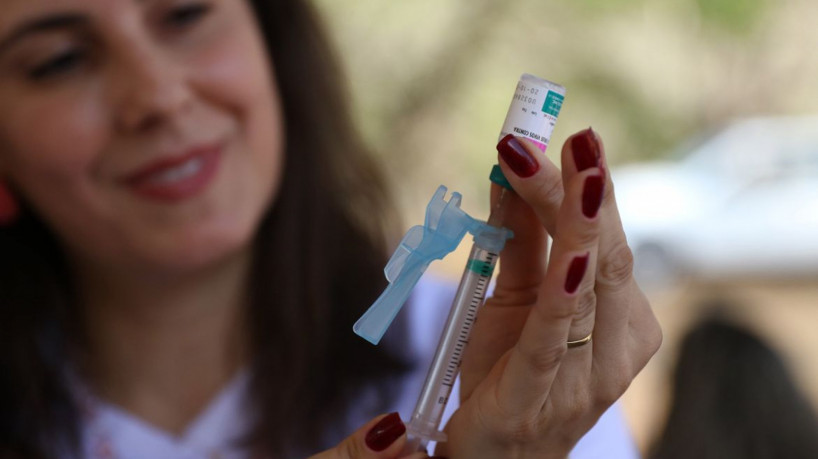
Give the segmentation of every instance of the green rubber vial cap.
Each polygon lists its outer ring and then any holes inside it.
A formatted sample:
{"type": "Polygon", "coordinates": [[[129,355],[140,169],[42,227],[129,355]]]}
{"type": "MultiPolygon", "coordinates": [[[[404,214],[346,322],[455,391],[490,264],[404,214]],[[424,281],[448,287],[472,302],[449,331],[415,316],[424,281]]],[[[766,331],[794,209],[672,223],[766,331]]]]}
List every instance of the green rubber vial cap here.
{"type": "Polygon", "coordinates": [[[509,190],[514,190],[504,175],[499,165],[494,165],[492,169],[489,177],[492,182],[497,184],[509,190]]]}

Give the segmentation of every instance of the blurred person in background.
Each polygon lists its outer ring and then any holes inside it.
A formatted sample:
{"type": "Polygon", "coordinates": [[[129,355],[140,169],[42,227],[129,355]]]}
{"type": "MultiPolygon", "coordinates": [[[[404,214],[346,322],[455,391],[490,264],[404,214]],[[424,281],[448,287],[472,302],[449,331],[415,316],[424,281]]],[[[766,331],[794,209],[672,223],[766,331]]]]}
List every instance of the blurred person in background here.
{"type": "Polygon", "coordinates": [[[818,421],[810,402],[798,387],[780,355],[753,331],[730,320],[724,312],[728,306],[725,301],[713,301],[709,313],[687,332],[682,342],[674,373],[671,408],[665,426],[648,456],[652,459],[773,459],[777,458],[802,459],[818,457],[818,421]]]}
{"type": "MultiPolygon", "coordinates": [[[[381,292],[391,212],[383,182],[350,123],[335,62],[312,9],[302,0],[187,0],[5,0],[0,7],[0,429],[0,454],[4,457],[302,457],[327,449],[316,458],[425,457],[421,452],[402,456],[406,429],[397,414],[374,416],[392,406],[410,366],[397,330],[383,347],[372,347],[351,333],[351,324],[381,292]]],[[[483,309],[463,363],[460,405],[447,426],[449,440],[438,452],[457,458],[564,457],[622,393],[658,347],[662,336],[649,305],[631,276],[632,260],[621,228],[600,138],[588,129],[570,138],[563,150],[562,171],[528,144],[509,136],[498,145],[503,170],[516,191],[504,222],[517,236],[506,246],[494,296],[483,309]],[[556,240],[546,269],[545,256],[548,233],[556,240]]],[[[623,439],[615,433],[601,439],[612,454],[623,439]]]]}

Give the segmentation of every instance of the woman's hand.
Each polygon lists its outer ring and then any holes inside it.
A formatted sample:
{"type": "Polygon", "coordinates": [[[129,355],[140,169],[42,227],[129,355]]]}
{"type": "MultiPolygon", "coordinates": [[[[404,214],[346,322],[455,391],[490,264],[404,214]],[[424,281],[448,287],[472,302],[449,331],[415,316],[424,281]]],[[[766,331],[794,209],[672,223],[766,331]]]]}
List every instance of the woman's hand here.
{"type": "MultiPolygon", "coordinates": [[[[451,458],[564,457],[597,420],[622,394],[661,344],[661,331],[646,299],[632,276],[632,256],[622,228],[600,140],[590,128],[569,138],[563,147],[561,171],[529,142],[508,136],[498,144],[503,172],[516,192],[507,204],[504,225],[515,232],[501,255],[501,268],[494,293],[480,312],[461,366],[461,405],[446,427],[449,443],[439,445],[437,451],[451,458]],[[549,261],[546,268],[547,242],[549,233],[554,239],[549,261]]],[[[500,187],[494,186],[492,199],[496,201],[500,187]]]]}
{"type": "Polygon", "coordinates": [[[429,457],[424,453],[416,453],[409,455],[403,455],[402,451],[406,445],[407,438],[405,426],[396,412],[391,414],[379,416],[369,422],[344,440],[334,448],[310,457],[310,459],[421,459],[429,457]]]}

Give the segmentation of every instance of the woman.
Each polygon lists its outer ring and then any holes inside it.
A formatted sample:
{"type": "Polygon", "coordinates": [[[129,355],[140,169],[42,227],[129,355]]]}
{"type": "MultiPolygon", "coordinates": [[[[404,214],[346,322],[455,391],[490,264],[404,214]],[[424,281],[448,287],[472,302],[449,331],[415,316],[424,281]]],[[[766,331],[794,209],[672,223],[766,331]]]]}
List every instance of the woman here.
{"type": "MultiPolygon", "coordinates": [[[[0,382],[2,453],[26,457],[65,455],[70,451],[109,457],[112,432],[95,431],[101,400],[163,432],[180,436],[203,410],[217,406],[221,388],[246,385],[245,425],[230,425],[253,455],[280,457],[315,452],[365,399],[384,407],[392,384],[407,369],[402,357],[362,343],[348,328],[382,288],[383,230],[389,217],[379,176],[368,162],[346,116],[333,62],[310,9],[300,1],[190,0],[7,0],[0,18],[0,231],[0,335],[4,337],[0,382]]],[[[518,235],[505,250],[495,296],[481,314],[492,317],[476,329],[463,369],[461,406],[447,427],[451,441],[439,449],[452,457],[502,457],[512,453],[563,457],[625,388],[658,347],[661,335],[646,300],[630,277],[630,260],[597,137],[589,130],[574,136],[564,150],[562,177],[555,166],[512,137],[499,146],[503,169],[517,192],[505,223],[518,235]],[[549,269],[543,266],[547,231],[556,239],[549,269]],[[568,350],[566,341],[586,343],[568,350]]],[[[405,437],[400,421],[388,416],[376,418],[320,457],[399,457],[405,437]]]]}

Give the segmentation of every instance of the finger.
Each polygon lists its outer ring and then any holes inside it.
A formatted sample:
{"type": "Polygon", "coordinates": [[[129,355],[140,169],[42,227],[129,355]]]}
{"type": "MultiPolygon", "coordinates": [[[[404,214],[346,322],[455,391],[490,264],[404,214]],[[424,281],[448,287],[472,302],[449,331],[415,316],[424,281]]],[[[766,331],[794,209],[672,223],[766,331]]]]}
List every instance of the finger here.
{"type": "Polygon", "coordinates": [[[604,157],[602,154],[602,147],[601,140],[591,128],[589,128],[573,134],[564,142],[561,152],[561,165],[562,177],[564,181],[568,180],[579,172],[595,167],[600,167],[605,168],[604,157]]]}
{"type": "Polygon", "coordinates": [[[492,209],[496,208],[500,193],[505,193],[503,207],[502,225],[513,232],[514,237],[508,241],[500,255],[500,265],[493,297],[489,304],[494,305],[510,305],[532,304],[545,275],[548,240],[548,236],[538,217],[529,205],[513,191],[505,190],[497,185],[492,185],[492,209]]]}
{"type": "MultiPolygon", "coordinates": [[[[499,271],[493,294],[479,312],[468,347],[465,352],[461,369],[461,397],[468,398],[473,390],[487,375],[500,357],[516,343],[531,306],[535,303],[542,283],[545,277],[548,247],[548,235],[539,217],[529,204],[512,191],[492,185],[492,209],[502,210],[501,222],[503,226],[512,230],[515,236],[508,241],[500,255],[499,271]],[[502,192],[503,206],[497,207],[502,192]]],[[[541,180],[554,183],[553,191],[543,205],[550,209],[550,213],[555,214],[562,199],[562,187],[559,170],[537,149],[532,149],[544,162],[536,164],[541,180]]],[[[502,150],[505,139],[498,144],[498,150],[502,150]]]]}
{"type": "Polygon", "coordinates": [[[526,192],[527,196],[526,200],[549,233],[553,233],[556,226],[556,219],[564,197],[563,181],[561,172],[551,160],[531,142],[526,139],[509,134],[498,143],[497,148],[500,159],[499,163],[504,174],[511,184],[515,191],[519,193],[516,184],[520,178],[535,185],[526,192]]]}
{"type": "Polygon", "coordinates": [[[634,283],[633,287],[638,291],[633,295],[636,299],[631,308],[628,326],[628,354],[632,356],[629,367],[633,376],[641,371],[650,359],[660,348],[663,338],[661,328],[645,295],[634,283]]]}
{"type": "Polygon", "coordinates": [[[595,276],[596,282],[594,292],[597,298],[596,317],[593,337],[594,343],[593,350],[596,373],[608,375],[608,377],[594,379],[611,386],[598,392],[608,394],[603,401],[614,401],[624,390],[623,385],[609,375],[622,375],[626,382],[640,370],[658,348],[662,339],[660,329],[648,301],[635,282],[633,276],[633,255],[628,245],[616,202],[614,187],[608,170],[604,144],[598,134],[589,128],[572,135],[563,145],[562,166],[564,179],[597,163],[605,173],[605,191],[599,213],[600,227],[599,253],[595,276]]]}
{"type": "Polygon", "coordinates": [[[517,341],[531,305],[535,303],[541,284],[545,277],[547,253],[547,235],[541,223],[530,207],[515,193],[492,185],[492,202],[496,204],[500,193],[505,192],[503,208],[504,214],[501,220],[503,226],[512,230],[515,236],[507,242],[500,256],[499,271],[493,294],[480,309],[462,361],[460,395],[463,400],[467,399],[480,382],[484,380],[501,356],[507,352],[517,341]]]}
{"type": "MultiPolygon", "coordinates": [[[[576,174],[568,183],[565,200],[561,209],[555,232],[550,264],[558,274],[553,277],[551,267],[536,308],[547,308],[553,310],[562,310],[565,315],[571,315],[567,336],[561,336],[562,342],[554,341],[554,345],[567,346],[568,341],[578,341],[589,336],[594,328],[596,305],[594,290],[595,279],[594,270],[598,254],[599,220],[597,215],[603,192],[602,186],[603,180],[600,169],[595,168],[576,174]],[[561,270],[555,267],[562,266],[561,270]]],[[[537,333],[537,319],[545,316],[532,313],[520,338],[519,347],[525,347],[530,339],[530,345],[533,349],[544,340],[543,333],[537,333]]],[[[590,370],[590,359],[585,358],[580,362],[590,370]]]]}
{"type": "MultiPolygon", "coordinates": [[[[501,222],[503,226],[512,230],[515,236],[508,241],[500,255],[499,271],[493,293],[479,313],[461,367],[461,397],[468,398],[473,390],[487,375],[500,357],[516,343],[531,306],[535,303],[542,283],[545,277],[548,247],[548,236],[538,216],[529,204],[512,191],[492,185],[492,209],[498,210],[497,205],[501,195],[503,200],[501,222]]],[[[558,169],[546,160],[543,167],[538,164],[543,180],[556,182],[560,191],[553,199],[561,200],[561,183],[558,169]]],[[[557,208],[558,202],[548,202],[548,207],[557,208]]]]}
{"type": "Polygon", "coordinates": [[[627,330],[635,284],[633,277],[633,255],[628,245],[616,202],[614,187],[609,171],[603,165],[607,163],[604,145],[601,138],[590,128],[570,137],[566,143],[564,161],[569,155],[574,168],[589,163],[596,157],[605,172],[605,191],[599,213],[600,225],[599,259],[597,268],[595,292],[601,305],[597,312],[597,329],[594,336],[601,348],[608,346],[607,350],[601,349],[602,354],[622,351],[623,339],[627,330]]]}
{"type": "MultiPolygon", "coordinates": [[[[506,368],[501,378],[499,393],[501,403],[513,410],[539,409],[547,396],[565,351],[569,330],[577,309],[577,289],[585,277],[584,270],[591,265],[595,256],[598,233],[598,221],[583,214],[583,197],[587,179],[596,176],[596,182],[600,181],[601,174],[598,168],[578,174],[570,183],[560,210],[554,235],[554,247],[550,265],[536,305],[532,308],[517,344],[510,354],[506,368]],[[568,283],[569,273],[577,278],[577,260],[584,260],[580,281],[568,283]]],[[[511,164],[500,164],[509,167],[509,181],[520,196],[531,205],[535,212],[542,213],[542,177],[535,174],[514,174],[515,167],[511,164]]]]}
{"type": "MultiPolygon", "coordinates": [[[[461,369],[461,398],[468,398],[474,389],[489,373],[499,358],[516,344],[531,307],[536,301],[546,273],[548,246],[548,235],[539,216],[516,192],[492,185],[492,209],[498,210],[497,205],[502,192],[503,203],[501,221],[503,226],[512,230],[514,237],[508,241],[500,255],[499,269],[493,293],[479,313],[469,344],[465,352],[461,369]]],[[[559,170],[535,147],[529,145],[531,152],[539,157],[536,164],[537,180],[555,184],[540,205],[551,209],[547,213],[556,214],[563,195],[559,170]]],[[[498,151],[502,151],[505,144],[513,137],[503,139],[498,145],[498,151]]],[[[507,167],[505,172],[507,176],[512,174],[507,167]]],[[[526,148],[517,144],[517,148],[526,148]]]]}
{"type": "Polygon", "coordinates": [[[622,290],[626,289],[633,280],[632,273],[632,258],[627,245],[627,240],[622,224],[615,197],[614,185],[608,168],[604,144],[598,134],[590,128],[572,135],[565,143],[563,150],[563,176],[569,176],[576,171],[595,166],[590,166],[595,160],[605,173],[605,192],[600,210],[601,227],[600,246],[600,260],[598,279],[601,289],[622,290]]]}
{"type": "Polygon", "coordinates": [[[396,412],[385,415],[379,416],[372,420],[345,439],[334,448],[310,457],[312,459],[384,459],[403,458],[402,451],[406,444],[406,427],[396,412]]]}
{"type": "MultiPolygon", "coordinates": [[[[578,199],[572,204],[567,206],[563,205],[557,227],[551,231],[560,234],[562,239],[571,239],[569,246],[574,244],[576,240],[591,240],[595,242],[598,235],[598,214],[604,193],[606,178],[603,171],[596,167],[600,164],[600,155],[598,146],[585,147],[584,143],[598,143],[595,136],[591,136],[589,141],[585,136],[574,134],[565,145],[581,144],[579,148],[573,150],[563,146],[563,168],[562,177],[563,183],[573,183],[573,190],[565,191],[578,199]],[[576,179],[578,175],[585,178],[576,179]]],[[[593,329],[596,300],[594,292],[594,275],[587,276],[583,282],[579,283],[580,279],[576,277],[576,272],[589,263],[592,267],[596,267],[596,244],[594,243],[588,258],[577,259],[569,273],[572,281],[577,282],[571,290],[580,289],[578,311],[569,333],[569,341],[575,341],[589,336],[593,329]]],[[[551,213],[550,209],[542,213],[551,213]]]]}
{"type": "MultiPolygon", "coordinates": [[[[575,186],[577,181],[583,180],[580,202],[576,202],[576,191],[567,192],[565,212],[561,213],[555,234],[554,253],[555,258],[564,250],[570,254],[576,246],[588,245],[588,254],[584,257],[576,257],[571,261],[564,287],[566,292],[576,292],[576,303],[574,315],[568,332],[567,343],[568,353],[560,368],[560,386],[574,394],[579,393],[582,388],[589,389],[595,386],[590,379],[593,369],[593,351],[595,344],[592,340],[597,321],[598,302],[595,291],[600,229],[599,211],[603,197],[605,180],[604,171],[597,166],[577,172],[568,182],[575,186]]],[[[572,397],[557,393],[555,397],[571,399],[572,397]]]]}
{"type": "MultiPolygon", "coordinates": [[[[595,285],[595,269],[598,257],[599,227],[599,211],[604,191],[604,173],[597,167],[577,173],[569,182],[570,188],[558,222],[554,238],[553,256],[559,257],[561,253],[573,253],[580,249],[588,251],[586,256],[572,258],[563,288],[566,292],[576,293],[577,305],[567,338],[571,343],[586,339],[592,332],[594,328],[597,302],[594,289],[595,285]]],[[[548,286],[552,289],[559,286],[548,286]]]]}

